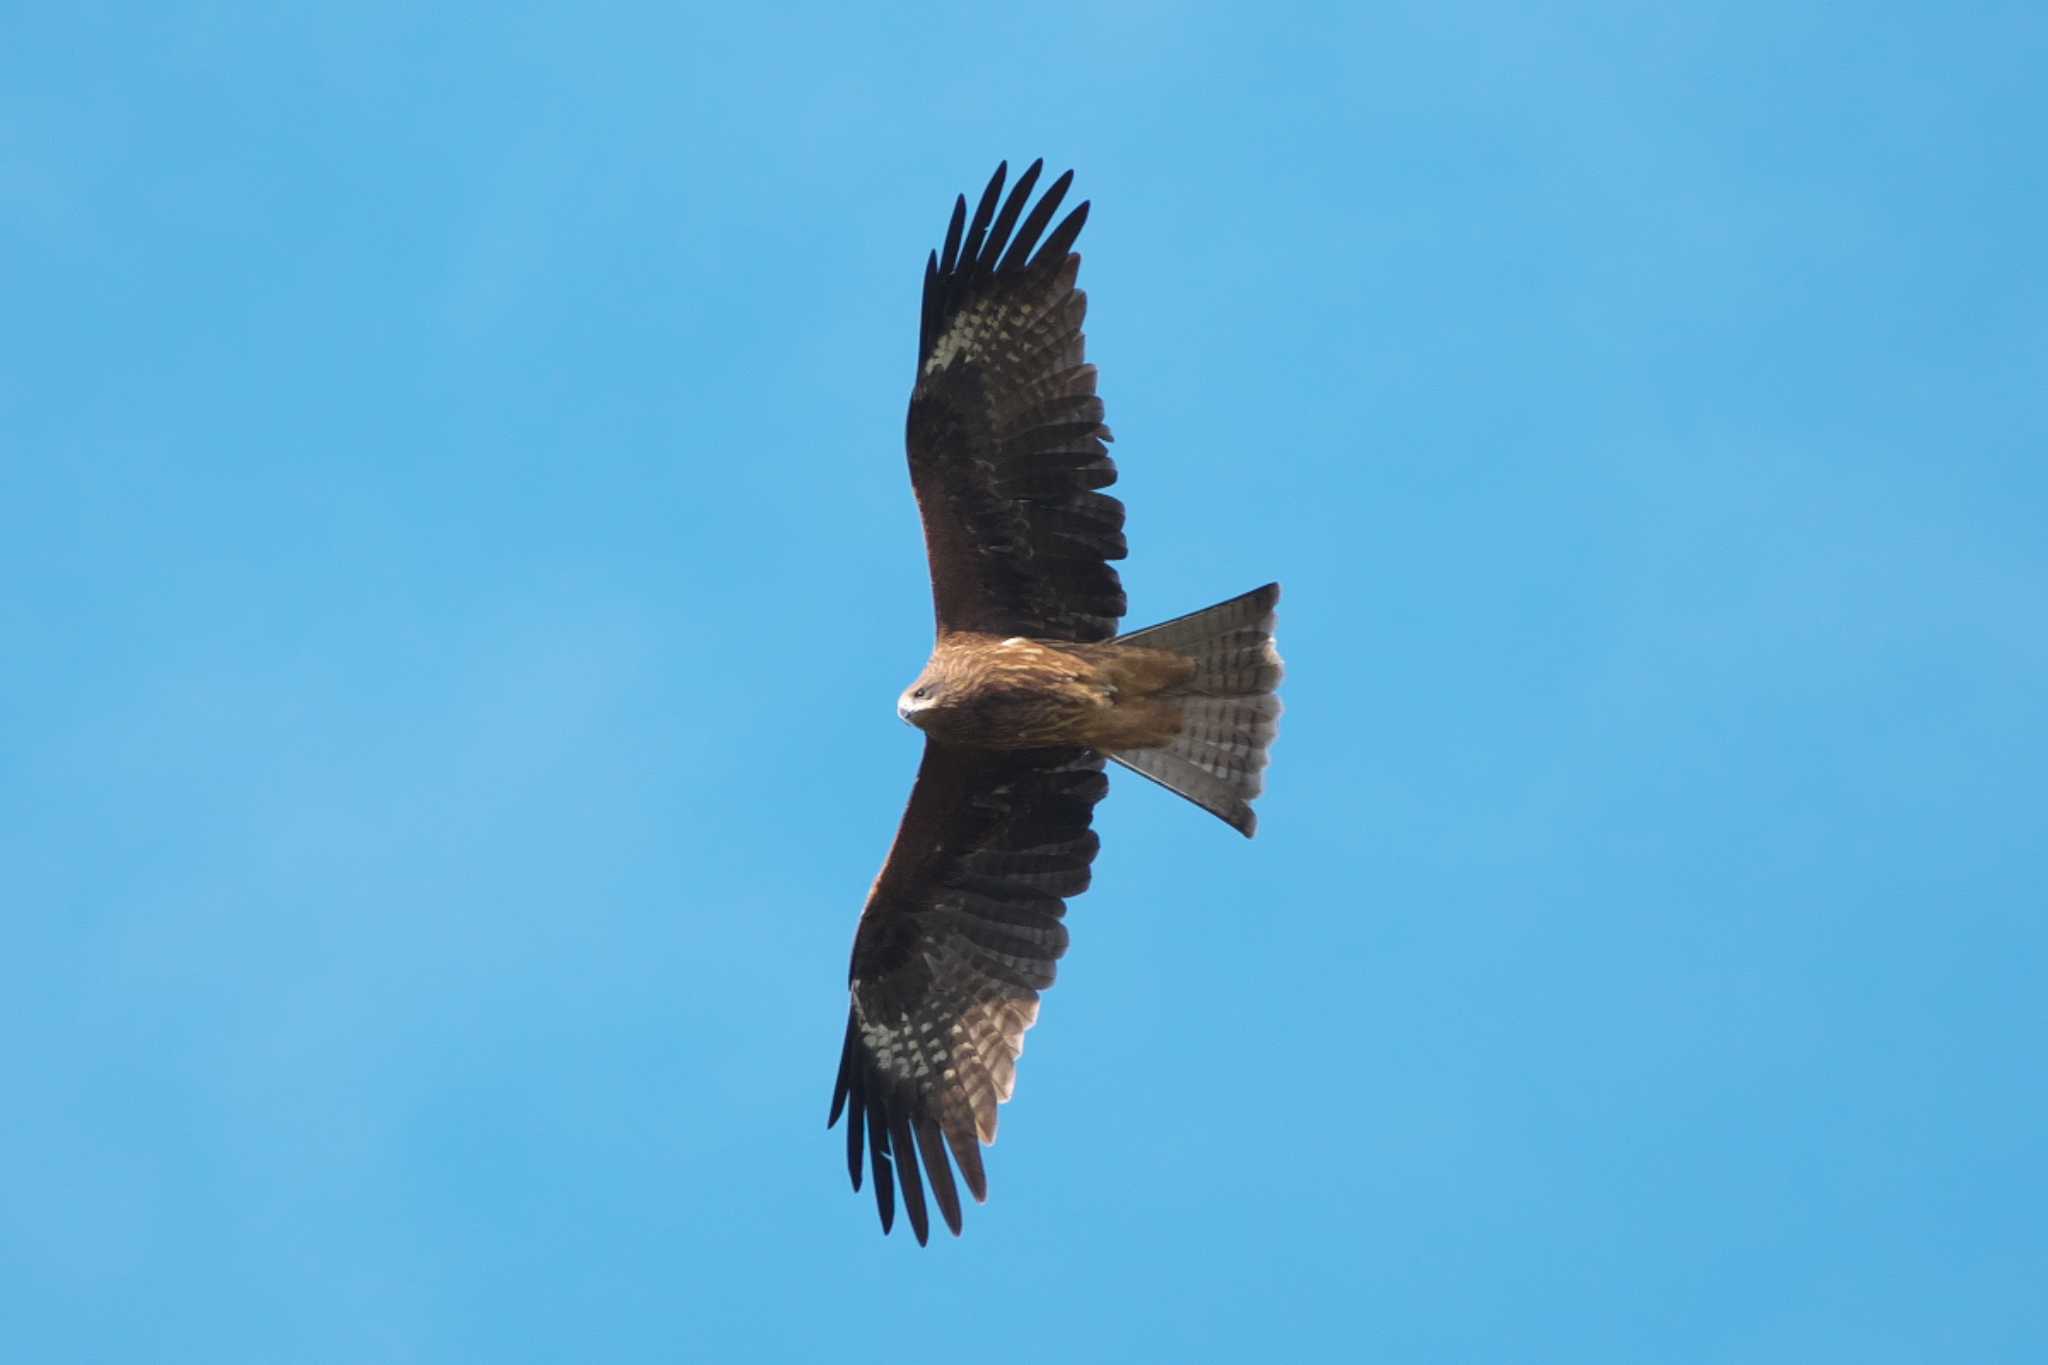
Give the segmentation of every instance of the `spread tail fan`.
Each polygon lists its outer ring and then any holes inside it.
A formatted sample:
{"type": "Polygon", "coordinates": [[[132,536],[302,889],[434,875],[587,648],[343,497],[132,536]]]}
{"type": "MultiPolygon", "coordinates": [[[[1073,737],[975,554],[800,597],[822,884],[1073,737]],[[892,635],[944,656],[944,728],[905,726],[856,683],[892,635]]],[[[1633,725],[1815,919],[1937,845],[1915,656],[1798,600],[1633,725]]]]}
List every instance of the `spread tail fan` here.
{"type": "Polygon", "coordinates": [[[1117,762],[1188,798],[1250,837],[1256,830],[1256,816],[1249,804],[1263,789],[1263,777],[1282,706],[1275,693],[1284,668],[1272,641],[1279,584],[1271,584],[1189,615],[1120,637],[1115,642],[1174,651],[1196,664],[1193,676],[1173,690],[1183,707],[1183,728],[1168,744],[1155,748],[1124,751],[1109,755],[1117,762]]]}

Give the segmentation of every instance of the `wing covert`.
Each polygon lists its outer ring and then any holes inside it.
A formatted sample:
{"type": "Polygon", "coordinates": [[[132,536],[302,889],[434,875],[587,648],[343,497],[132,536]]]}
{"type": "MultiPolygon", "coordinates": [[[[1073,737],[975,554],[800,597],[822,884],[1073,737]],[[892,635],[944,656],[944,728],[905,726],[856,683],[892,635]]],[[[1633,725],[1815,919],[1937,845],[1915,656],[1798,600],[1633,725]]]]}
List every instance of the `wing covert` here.
{"type": "Polygon", "coordinates": [[[849,970],[851,1006],[829,1124],[846,1114],[848,1171],[856,1191],[870,1175],[884,1231],[893,1224],[897,1188],[919,1243],[928,1239],[925,1181],[947,1227],[959,1234],[962,1208],[947,1155],[977,1202],[987,1198],[980,1146],[996,1138],[997,1106],[1013,1093],[1016,1060],[1067,943],[1063,899],[1086,890],[1098,841],[1090,826],[1093,807],[1108,790],[1101,756],[1089,750],[970,751],[929,742],[894,846],[863,910],[849,970]]]}

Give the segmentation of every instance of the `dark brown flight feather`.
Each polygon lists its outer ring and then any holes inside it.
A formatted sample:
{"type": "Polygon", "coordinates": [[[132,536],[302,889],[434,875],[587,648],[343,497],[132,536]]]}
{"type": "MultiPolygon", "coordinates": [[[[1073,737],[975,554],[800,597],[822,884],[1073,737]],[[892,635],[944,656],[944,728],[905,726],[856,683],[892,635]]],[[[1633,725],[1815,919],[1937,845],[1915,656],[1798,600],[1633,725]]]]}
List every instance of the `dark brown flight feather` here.
{"type": "Polygon", "coordinates": [[[1080,260],[1070,250],[1086,219],[1088,204],[1077,206],[1038,244],[1072,181],[1071,171],[1055,180],[1011,237],[1043,165],[1035,161],[1002,200],[1005,167],[999,167],[963,230],[967,201],[957,199],[944,250],[928,260],[916,381],[907,418],[908,458],[930,558],[938,630],[1078,641],[1107,640],[1127,605],[1118,575],[1108,562],[1126,554],[1122,503],[1098,491],[1116,480],[1093,367],[1084,361],[1085,295],[1074,286],[1080,260]]]}
{"type": "Polygon", "coordinates": [[[917,1153],[948,1228],[959,1233],[961,1208],[946,1161],[949,1150],[972,1197],[984,1201],[988,1192],[978,1146],[995,1138],[998,1104],[1010,1096],[1022,1042],[1067,945],[1063,900],[1086,889],[1098,841],[1090,827],[1092,808],[1108,790],[1101,756],[1087,750],[972,751],[929,742],[898,836],[861,917],[850,969],[852,1004],[829,1123],[846,1113],[848,1171],[856,1190],[863,1181],[863,1137],[884,1229],[892,1222],[896,1186],[920,1243],[929,1234],[917,1153]]]}

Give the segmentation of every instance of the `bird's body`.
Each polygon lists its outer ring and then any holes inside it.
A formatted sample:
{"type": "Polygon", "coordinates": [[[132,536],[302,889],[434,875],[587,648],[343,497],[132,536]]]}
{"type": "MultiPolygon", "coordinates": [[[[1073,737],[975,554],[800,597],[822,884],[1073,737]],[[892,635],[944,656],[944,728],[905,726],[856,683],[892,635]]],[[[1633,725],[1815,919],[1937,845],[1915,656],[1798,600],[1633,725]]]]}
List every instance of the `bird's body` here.
{"type": "Polygon", "coordinates": [[[1194,663],[1176,653],[1117,643],[1091,644],[994,637],[964,632],[941,639],[921,678],[906,692],[898,713],[935,740],[967,748],[1014,750],[1081,745],[1106,752],[1157,747],[1171,741],[1182,729],[1183,717],[1174,692],[1194,675],[1194,663]]]}
{"type": "Polygon", "coordinates": [[[1005,200],[1000,166],[969,219],[964,197],[926,271],[918,361],[907,424],[909,464],[931,566],[937,640],[925,670],[899,700],[899,715],[926,733],[926,752],[895,842],[862,912],[849,974],[851,1005],[830,1121],[847,1114],[847,1161],[855,1189],[870,1177],[885,1232],[893,1223],[898,1189],[919,1242],[928,1236],[925,1179],[948,1227],[961,1230],[954,1166],[976,1199],[987,1196],[979,1145],[995,1140],[997,1106],[1012,1095],[1017,1058],[1067,942],[1064,899],[1087,889],[1098,839],[1089,826],[1110,759],[1181,794],[1249,836],[1278,714],[1281,664],[1272,644],[1274,584],[1148,629],[1118,636],[1126,599],[1112,562],[1125,556],[1123,504],[1100,491],[1115,481],[1094,367],[1084,361],[1085,296],[1074,286],[1080,258],[1070,250],[1086,217],[1086,203],[1050,226],[1072,174],[1061,176],[1026,214],[1041,166],[1033,164],[1005,200]]]}

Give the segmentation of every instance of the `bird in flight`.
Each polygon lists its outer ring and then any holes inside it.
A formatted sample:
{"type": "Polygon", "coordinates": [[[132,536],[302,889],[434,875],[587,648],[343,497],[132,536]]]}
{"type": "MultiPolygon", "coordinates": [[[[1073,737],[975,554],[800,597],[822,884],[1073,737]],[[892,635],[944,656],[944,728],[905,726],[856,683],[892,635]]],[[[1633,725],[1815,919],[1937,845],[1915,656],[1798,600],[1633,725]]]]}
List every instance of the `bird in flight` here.
{"type": "Polygon", "coordinates": [[[1116,633],[1127,602],[1112,561],[1126,556],[1123,504],[1100,491],[1116,480],[1095,366],[1085,363],[1076,240],[1089,212],[1085,201],[1051,227],[1073,173],[1061,174],[1028,210],[1043,162],[1033,162],[1004,197],[1007,164],[999,165],[969,218],[963,195],[925,272],[917,371],[907,419],[908,465],[926,539],[936,618],[934,653],[898,703],[898,716],[925,733],[925,752],[897,836],[860,917],[850,968],[851,1008],[828,1126],[845,1114],[848,1170],[856,1192],[869,1174],[884,1233],[894,1225],[897,1189],[919,1244],[930,1235],[924,1182],[950,1231],[961,1232],[961,1203],[947,1154],[976,1201],[987,1200],[981,1145],[995,1141],[998,1105],[1011,1097],[1021,1047],[1068,942],[1064,899],[1086,890],[1099,840],[1090,827],[1093,806],[1106,794],[1105,759],[1141,773],[1216,815],[1248,837],[1277,720],[1282,667],[1272,640],[1277,583],[1133,634],[1116,633]]]}

